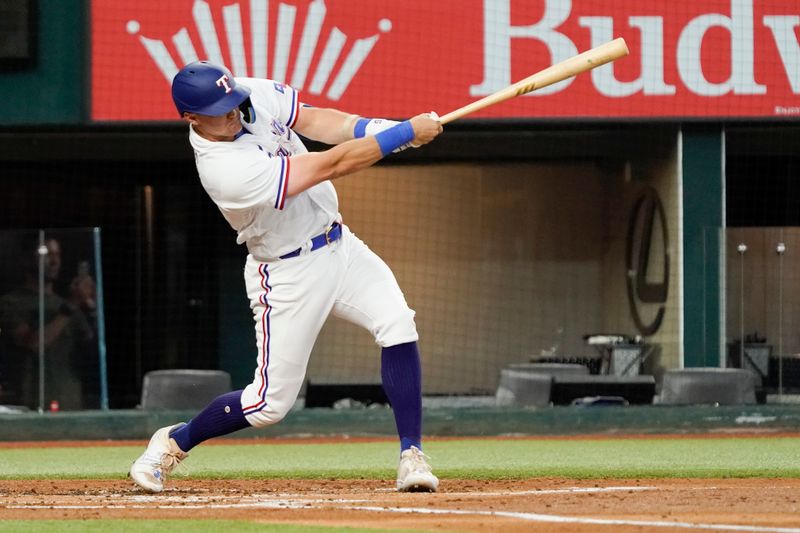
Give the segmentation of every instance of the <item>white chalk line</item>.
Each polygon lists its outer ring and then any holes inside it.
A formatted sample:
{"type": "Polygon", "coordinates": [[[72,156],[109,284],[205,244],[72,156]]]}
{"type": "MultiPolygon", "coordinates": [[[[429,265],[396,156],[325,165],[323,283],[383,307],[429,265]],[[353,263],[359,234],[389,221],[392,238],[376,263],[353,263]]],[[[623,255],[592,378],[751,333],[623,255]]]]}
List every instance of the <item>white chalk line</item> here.
{"type": "Polygon", "coordinates": [[[558,523],[605,525],[625,525],[647,527],[664,527],[694,529],[705,529],[733,531],[784,533],[800,533],[800,528],[789,528],[727,524],[710,524],[683,522],[607,519],[588,518],[515,512],[470,510],[456,510],[421,508],[392,508],[369,506],[354,506],[347,509],[375,512],[432,514],[441,515],[447,514],[462,515],[474,515],[516,518],[529,521],[558,523]]]}
{"type": "MultiPolygon", "coordinates": [[[[618,526],[661,527],[708,530],[716,530],[767,533],[800,533],[800,528],[790,528],[725,524],[636,520],[604,519],[517,512],[418,508],[392,508],[373,506],[349,506],[335,507],[335,509],[384,513],[490,516],[510,518],[547,523],[582,524],[618,526]]],[[[6,506],[10,509],[48,509],[69,510],[108,509],[229,509],[236,508],[287,509],[327,509],[332,502],[328,500],[276,500],[233,504],[177,505],[159,505],[155,506],[138,504],[128,505],[24,505],[6,506]]]]}
{"type": "MultiPolygon", "coordinates": [[[[659,487],[641,486],[613,486],[609,487],[575,487],[559,489],[536,489],[520,491],[498,491],[490,492],[478,490],[473,491],[445,492],[449,496],[460,496],[471,495],[492,496],[505,496],[534,495],[585,493],[628,491],[640,491],[659,490],[659,487]]],[[[387,488],[385,489],[378,489],[374,492],[389,493],[397,493],[397,489],[393,488],[387,488]]]]}
{"type": "MultiPolygon", "coordinates": [[[[793,528],[728,524],[611,519],[592,518],[519,512],[401,507],[392,508],[383,506],[351,505],[372,500],[342,498],[286,499],[284,494],[276,500],[274,495],[264,494],[252,495],[244,499],[236,495],[197,496],[193,495],[138,495],[126,496],[115,494],[89,497],[107,499],[117,497],[131,500],[130,504],[85,505],[37,504],[7,505],[6,509],[62,509],[66,510],[99,509],[222,509],[245,508],[278,509],[322,509],[335,504],[348,504],[334,508],[348,510],[389,513],[452,515],[469,515],[503,517],[538,522],[619,526],[664,527],[689,529],[776,533],[800,533],[800,528],[793,528]],[[227,500],[238,500],[238,503],[219,503],[227,500]],[[146,505],[146,503],[160,503],[159,505],[146,505]]],[[[479,494],[506,496],[524,495],[658,490],[657,487],[580,487],[523,491],[509,491],[479,494]]],[[[444,493],[448,495],[471,494],[476,493],[444,493]]]]}
{"type": "Polygon", "coordinates": [[[111,504],[107,505],[49,505],[45,504],[29,505],[20,505],[6,506],[7,509],[52,509],[67,510],[110,509],[220,509],[243,508],[251,509],[256,508],[283,509],[295,509],[304,508],[321,509],[326,506],[320,505],[315,506],[304,501],[265,501],[263,502],[253,502],[234,504],[205,504],[201,505],[197,504],[181,505],[144,505],[140,504],[120,505],[111,504]]]}
{"type": "MultiPolygon", "coordinates": [[[[372,499],[328,498],[303,499],[304,495],[300,493],[262,494],[254,494],[244,497],[235,494],[223,495],[186,495],[162,493],[157,495],[150,494],[126,495],[114,493],[98,495],[85,495],[81,497],[90,500],[126,500],[134,502],[129,508],[140,508],[149,506],[137,506],[135,503],[158,503],[158,508],[172,508],[164,503],[180,503],[176,507],[183,508],[230,507],[263,507],[266,502],[275,501],[279,502],[302,501],[312,503],[369,503],[372,499]],[[234,504],[218,503],[232,500],[238,502],[234,504]],[[192,507],[188,504],[200,504],[192,507]]],[[[482,496],[504,496],[508,497],[538,495],[645,491],[659,490],[657,487],[615,487],[576,487],[560,489],[543,489],[519,491],[475,492],[449,492],[445,494],[450,497],[467,496],[478,494],[482,496]]],[[[22,504],[5,507],[17,509],[62,508],[67,509],[126,508],[124,504],[118,505],[111,504],[103,505],[67,505],[61,504],[49,505],[33,504],[27,505],[22,504]]],[[[397,493],[396,489],[391,489],[386,492],[397,493]]]]}
{"type": "Polygon", "coordinates": [[[632,492],[658,490],[658,487],[580,487],[560,489],[540,489],[521,491],[517,491],[477,492],[448,492],[447,495],[452,496],[459,496],[480,494],[482,496],[507,496],[530,495],[570,494],[589,493],[618,492],[632,492]]]}

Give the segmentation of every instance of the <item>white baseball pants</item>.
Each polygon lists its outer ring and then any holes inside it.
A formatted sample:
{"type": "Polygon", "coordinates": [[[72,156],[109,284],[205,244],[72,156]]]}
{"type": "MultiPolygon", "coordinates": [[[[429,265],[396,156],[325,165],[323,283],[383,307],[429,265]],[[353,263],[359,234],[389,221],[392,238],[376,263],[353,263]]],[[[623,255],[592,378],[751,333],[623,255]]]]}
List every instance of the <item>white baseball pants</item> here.
{"type": "Polygon", "coordinates": [[[266,263],[248,255],[244,273],[247,291],[254,317],[258,356],[254,379],[243,391],[242,408],[247,421],[255,428],[279,422],[294,404],[303,382],[310,354],[318,334],[330,313],[363,327],[371,332],[379,346],[386,347],[418,340],[413,310],[409,308],[393,274],[387,265],[344,225],[340,240],[313,251],[304,251],[300,256],[266,263]]]}

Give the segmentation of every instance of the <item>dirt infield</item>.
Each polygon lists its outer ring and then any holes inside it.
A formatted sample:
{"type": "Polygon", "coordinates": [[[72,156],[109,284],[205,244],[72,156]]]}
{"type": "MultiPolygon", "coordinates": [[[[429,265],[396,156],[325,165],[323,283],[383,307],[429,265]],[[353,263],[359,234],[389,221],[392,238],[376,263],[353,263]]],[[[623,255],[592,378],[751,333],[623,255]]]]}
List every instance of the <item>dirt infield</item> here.
{"type": "Polygon", "coordinates": [[[260,522],[454,531],[561,532],[674,531],[703,530],[800,532],[800,479],[662,479],[582,481],[563,479],[541,479],[502,481],[443,480],[438,494],[397,494],[389,480],[269,480],[257,481],[173,479],[164,493],[152,495],[136,489],[131,482],[106,480],[0,481],[0,519],[195,518],[236,519],[260,522]]]}

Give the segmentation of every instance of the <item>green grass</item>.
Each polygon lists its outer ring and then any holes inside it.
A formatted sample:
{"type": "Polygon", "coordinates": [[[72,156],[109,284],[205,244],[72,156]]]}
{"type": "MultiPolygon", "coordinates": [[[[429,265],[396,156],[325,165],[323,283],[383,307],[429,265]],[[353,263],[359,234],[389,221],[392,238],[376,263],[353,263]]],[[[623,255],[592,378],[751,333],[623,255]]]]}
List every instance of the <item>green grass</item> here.
{"type": "MultiPolygon", "coordinates": [[[[800,477],[800,437],[758,438],[713,438],[661,439],[655,437],[642,439],[558,440],[495,440],[473,439],[429,442],[424,446],[437,474],[443,478],[493,479],[556,476],[575,478],[718,477],[800,477]]],[[[397,445],[387,442],[342,444],[261,444],[200,446],[191,452],[191,457],[184,463],[191,478],[237,478],[241,479],[298,478],[318,479],[333,478],[350,479],[365,478],[392,479],[398,452],[397,445]]],[[[142,451],[142,447],[93,447],[83,448],[0,449],[0,479],[63,478],[124,478],[131,463],[142,451]]]]}
{"type": "MultiPolygon", "coordinates": [[[[162,533],[217,533],[221,531],[244,533],[256,532],[261,533],[330,533],[335,532],[358,533],[385,533],[386,529],[376,529],[276,524],[276,525],[253,522],[226,520],[46,520],[29,521],[21,520],[4,521],[0,520],[0,531],[7,533],[162,533]]],[[[409,532],[419,533],[423,530],[391,530],[397,533],[409,532]]]]}

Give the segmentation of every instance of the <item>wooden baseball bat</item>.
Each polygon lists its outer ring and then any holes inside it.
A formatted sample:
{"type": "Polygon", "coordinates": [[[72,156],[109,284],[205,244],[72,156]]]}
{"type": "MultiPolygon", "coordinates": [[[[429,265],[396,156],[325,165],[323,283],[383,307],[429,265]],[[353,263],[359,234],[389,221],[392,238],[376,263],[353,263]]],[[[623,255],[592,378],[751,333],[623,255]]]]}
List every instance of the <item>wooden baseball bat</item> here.
{"type": "Polygon", "coordinates": [[[441,124],[446,124],[469,114],[501,102],[548,86],[613,61],[629,54],[629,50],[623,38],[618,38],[577,55],[551,66],[481,99],[446,114],[440,117],[441,124]]]}

